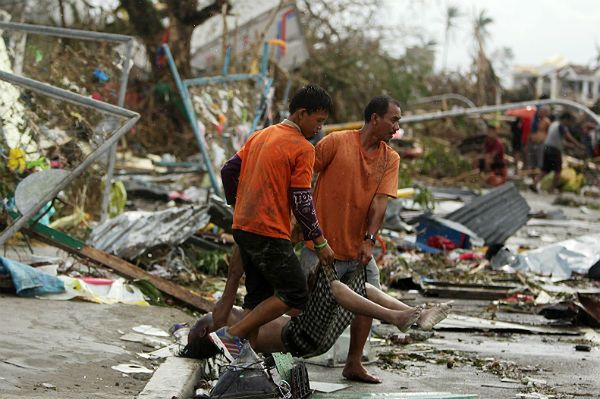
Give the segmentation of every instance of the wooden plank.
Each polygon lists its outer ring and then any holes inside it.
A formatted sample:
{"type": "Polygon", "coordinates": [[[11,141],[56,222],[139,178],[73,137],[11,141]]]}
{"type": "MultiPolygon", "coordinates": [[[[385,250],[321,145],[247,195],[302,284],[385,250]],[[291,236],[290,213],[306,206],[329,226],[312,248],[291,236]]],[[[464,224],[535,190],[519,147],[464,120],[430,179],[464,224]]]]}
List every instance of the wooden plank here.
{"type": "Polygon", "coordinates": [[[503,289],[493,288],[490,289],[486,288],[460,287],[444,286],[439,286],[427,284],[422,284],[421,287],[425,295],[446,298],[473,299],[490,300],[501,299],[509,296],[512,291],[510,288],[501,288],[503,289]]]}
{"type": "Polygon", "coordinates": [[[160,277],[152,275],[132,264],[122,259],[87,245],[79,249],[75,248],[46,236],[30,228],[24,229],[28,234],[41,241],[92,261],[97,264],[107,267],[124,276],[130,278],[147,280],[153,284],[159,290],[195,308],[204,312],[208,312],[212,311],[214,304],[191,291],[160,277]]]}

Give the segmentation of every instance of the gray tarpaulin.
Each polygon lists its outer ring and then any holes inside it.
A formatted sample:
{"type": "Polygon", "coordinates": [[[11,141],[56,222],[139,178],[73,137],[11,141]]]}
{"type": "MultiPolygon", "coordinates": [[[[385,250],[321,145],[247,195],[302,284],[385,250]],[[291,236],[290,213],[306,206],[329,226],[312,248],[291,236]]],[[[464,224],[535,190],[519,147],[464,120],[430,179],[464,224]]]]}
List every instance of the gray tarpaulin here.
{"type": "Polygon", "coordinates": [[[600,258],[600,234],[591,234],[563,241],[519,254],[513,266],[516,269],[526,270],[545,275],[551,275],[556,278],[569,278],[573,271],[584,275],[600,258]]]}
{"type": "Polygon", "coordinates": [[[137,211],[127,212],[108,220],[94,228],[88,242],[92,246],[104,251],[126,259],[132,259],[142,254],[148,249],[162,244],[171,245],[179,245],[209,223],[210,217],[208,213],[208,206],[188,206],[186,207],[172,208],[157,212],[137,211]]]}

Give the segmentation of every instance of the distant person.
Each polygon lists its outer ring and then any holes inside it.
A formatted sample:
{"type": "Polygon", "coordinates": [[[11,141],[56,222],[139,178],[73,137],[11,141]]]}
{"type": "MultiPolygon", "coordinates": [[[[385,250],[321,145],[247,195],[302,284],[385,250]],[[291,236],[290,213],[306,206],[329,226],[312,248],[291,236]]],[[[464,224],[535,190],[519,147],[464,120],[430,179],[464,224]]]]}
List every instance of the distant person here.
{"type": "Polygon", "coordinates": [[[530,137],[527,154],[528,160],[528,168],[535,170],[541,170],[543,165],[544,143],[546,139],[551,121],[549,117],[551,113],[549,106],[541,106],[536,115],[536,121],[535,125],[537,130],[530,135],[530,137]]]}
{"type": "Polygon", "coordinates": [[[560,115],[559,120],[551,123],[549,127],[547,136],[544,143],[544,147],[542,173],[535,178],[534,182],[530,187],[533,191],[537,192],[539,182],[547,173],[554,172],[554,177],[551,189],[552,192],[560,187],[562,166],[562,157],[565,146],[583,151],[585,151],[585,147],[573,137],[569,130],[574,121],[573,115],[566,111],[560,115]]]}
{"type": "Polygon", "coordinates": [[[507,165],[504,157],[505,151],[504,146],[498,137],[498,126],[486,122],[487,128],[487,132],[483,147],[483,157],[478,159],[476,165],[482,174],[487,174],[485,181],[491,186],[498,186],[504,184],[507,179],[507,165]]]}
{"type": "Polygon", "coordinates": [[[523,161],[526,165],[526,157],[524,156],[523,145],[523,118],[518,117],[510,124],[511,134],[511,138],[512,154],[515,160],[515,174],[517,174],[519,169],[519,161],[523,161]]]}
{"type": "Polygon", "coordinates": [[[582,129],[582,144],[584,145],[587,158],[593,158],[598,156],[598,139],[597,124],[594,122],[588,121],[583,124],[582,129]]]}

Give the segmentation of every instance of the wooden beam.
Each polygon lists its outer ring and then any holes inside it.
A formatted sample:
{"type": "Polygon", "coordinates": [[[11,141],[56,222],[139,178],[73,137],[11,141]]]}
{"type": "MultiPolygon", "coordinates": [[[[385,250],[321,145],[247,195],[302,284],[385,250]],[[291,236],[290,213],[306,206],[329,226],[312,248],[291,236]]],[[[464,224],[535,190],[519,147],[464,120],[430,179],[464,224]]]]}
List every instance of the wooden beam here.
{"type": "Polygon", "coordinates": [[[186,289],[163,278],[156,276],[150,274],[138,267],[122,259],[90,246],[86,245],[80,248],[75,248],[40,233],[30,228],[25,229],[28,234],[37,239],[48,244],[62,249],[68,252],[82,257],[102,266],[109,268],[121,275],[131,278],[149,281],[159,290],[201,311],[206,312],[212,311],[214,307],[214,303],[207,300],[192,291],[186,289]]]}

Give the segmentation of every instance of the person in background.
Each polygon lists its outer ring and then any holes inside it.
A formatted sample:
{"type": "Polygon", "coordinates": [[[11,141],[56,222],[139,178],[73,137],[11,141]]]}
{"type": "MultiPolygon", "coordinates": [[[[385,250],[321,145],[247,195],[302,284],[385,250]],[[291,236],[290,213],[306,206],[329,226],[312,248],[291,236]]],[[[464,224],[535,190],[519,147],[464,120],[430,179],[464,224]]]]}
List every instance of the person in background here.
{"type": "Polygon", "coordinates": [[[536,115],[537,121],[535,125],[537,130],[530,135],[528,150],[528,164],[529,168],[534,170],[537,174],[542,168],[543,164],[544,142],[547,136],[548,130],[551,123],[550,116],[550,108],[547,106],[541,106],[536,115]]]}
{"type": "Polygon", "coordinates": [[[569,128],[574,123],[574,118],[572,114],[566,111],[560,115],[559,120],[551,123],[548,129],[548,133],[544,143],[544,147],[542,173],[536,176],[533,183],[529,188],[538,193],[538,183],[547,173],[554,172],[554,177],[551,190],[554,191],[560,187],[562,166],[562,157],[565,147],[569,147],[577,150],[585,151],[585,146],[575,139],[570,132],[569,128]]]}
{"type": "Polygon", "coordinates": [[[505,152],[504,146],[498,137],[498,127],[494,124],[487,122],[487,129],[483,147],[483,157],[479,158],[476,165],[480,172],[486,175],[486,183],[494,187],[506,183],[508,171],[504,156],[505,152]]]}

